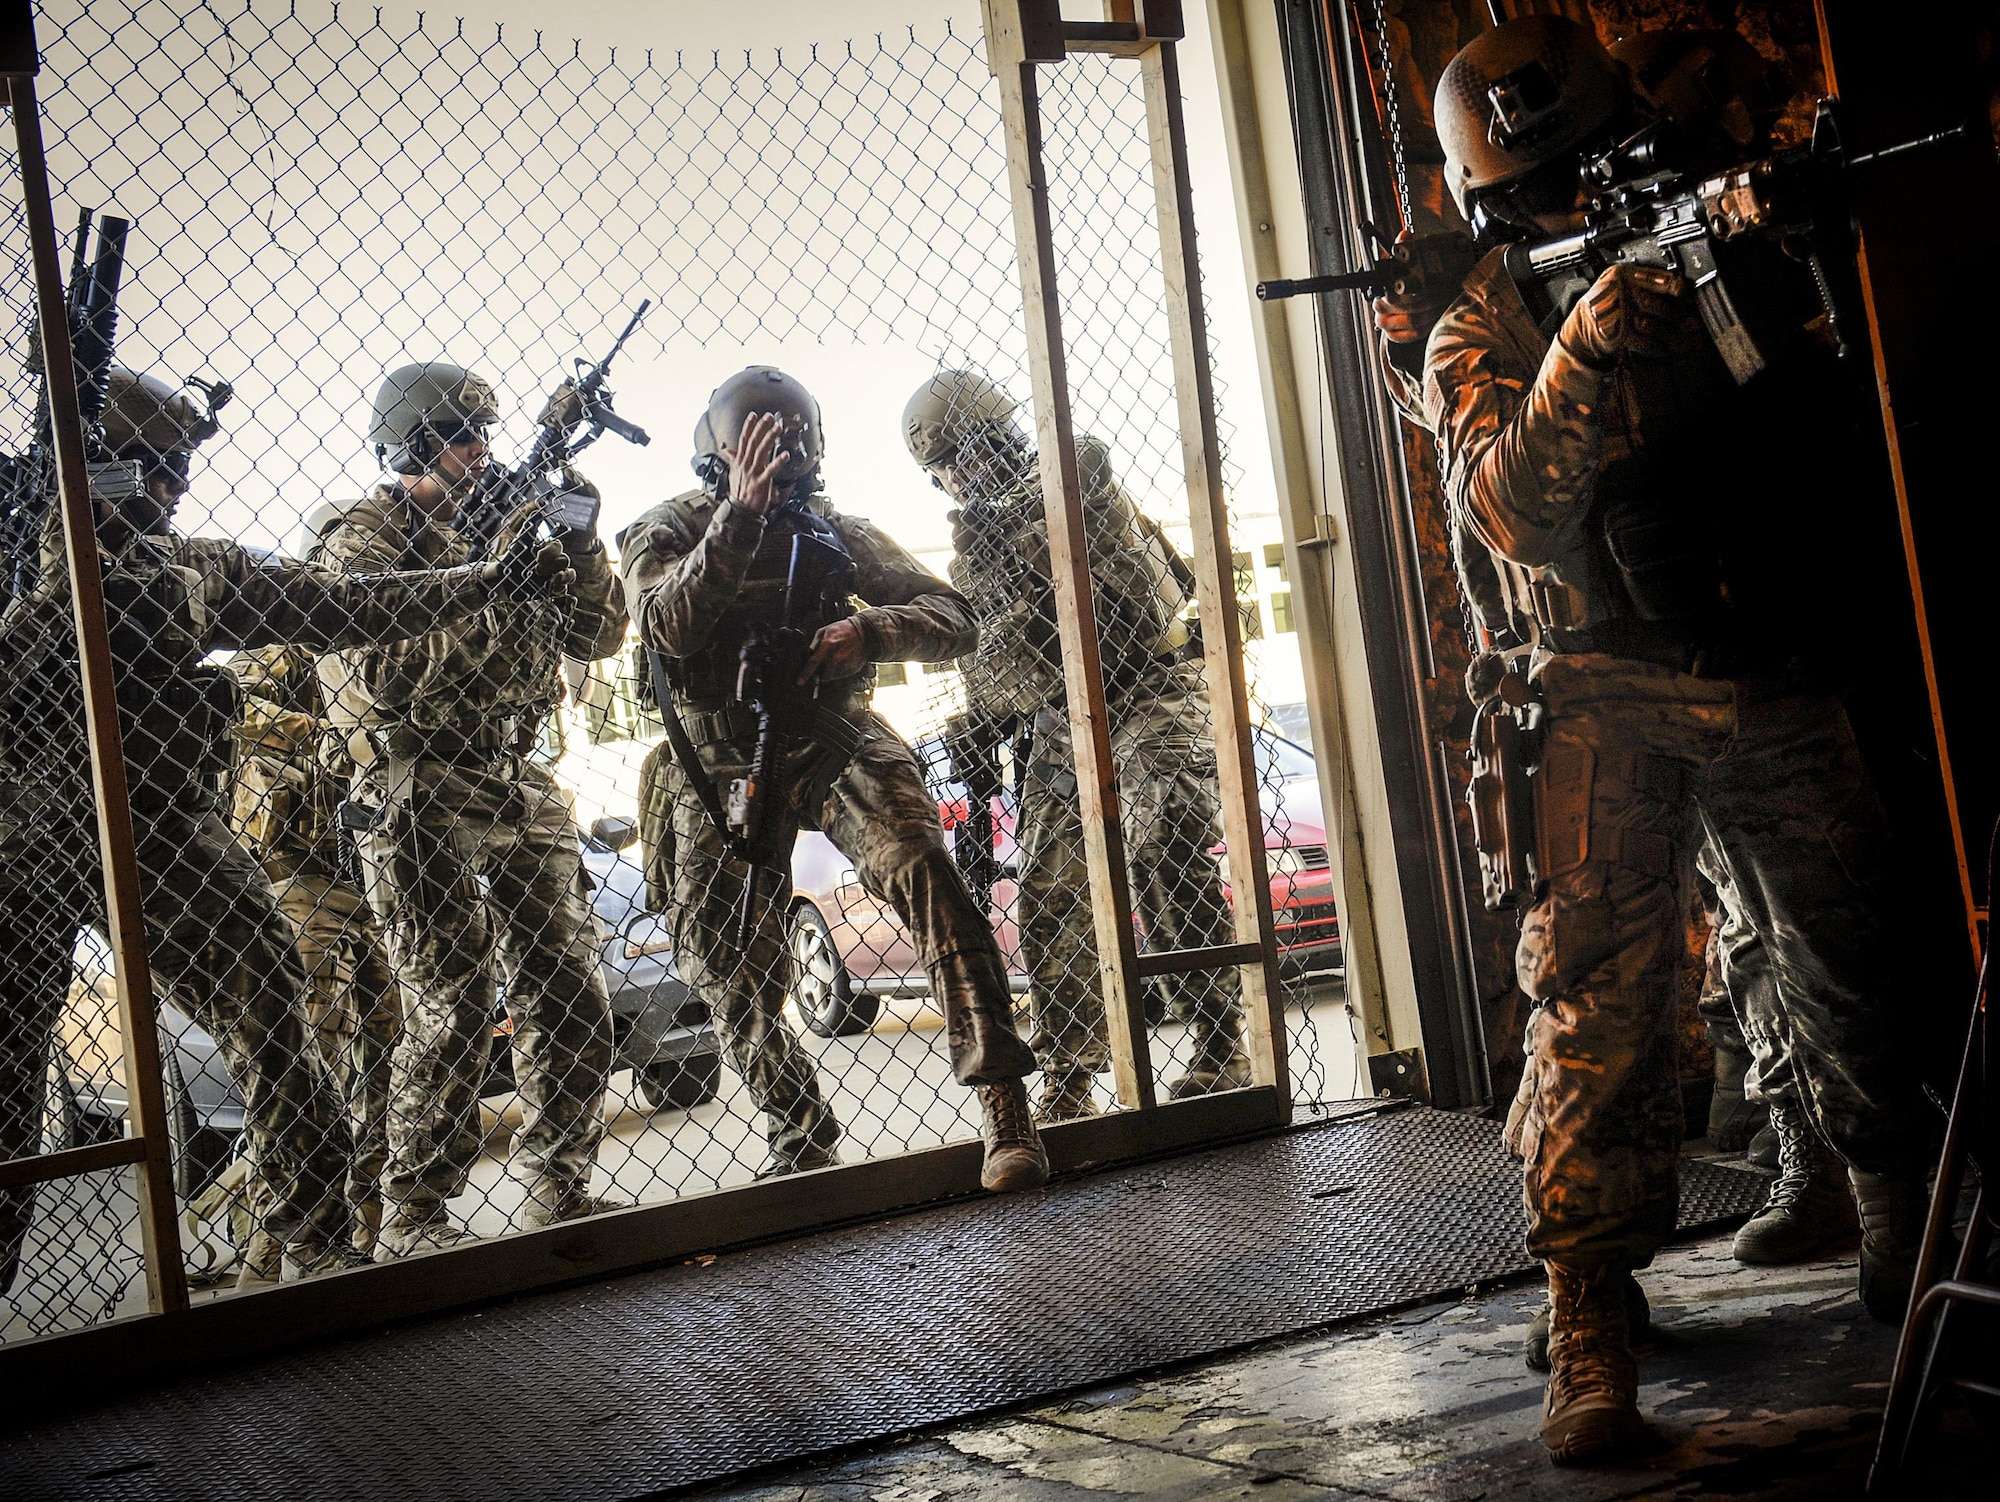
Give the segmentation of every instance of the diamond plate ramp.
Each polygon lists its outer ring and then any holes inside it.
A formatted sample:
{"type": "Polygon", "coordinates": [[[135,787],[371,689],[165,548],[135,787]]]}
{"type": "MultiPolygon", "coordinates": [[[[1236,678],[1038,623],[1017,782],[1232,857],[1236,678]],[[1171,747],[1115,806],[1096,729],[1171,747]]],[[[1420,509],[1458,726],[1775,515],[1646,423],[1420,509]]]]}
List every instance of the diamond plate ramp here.
{"type": "MultiPolygon", "coordinates": [[[[1033,1195],[962,1202],[693,1264],[658,1269],[249,1363],[24,1428],[0,1442],[0,1496],[21,1497],[495,1498],[595,1499],[643,1496],[1310,1329],[1526,1272],[1518,1168],[1501,1154],[1494,1123],[1430,1109],[1349,1113],[1318,1129],[1067,1180],[1033,1195]]],[[[1682,1168],[1683,1230],[1745,1217],[1761,1202],[1765,1179],[1744,1171],[1691,1161],[1682,1168]]]]}

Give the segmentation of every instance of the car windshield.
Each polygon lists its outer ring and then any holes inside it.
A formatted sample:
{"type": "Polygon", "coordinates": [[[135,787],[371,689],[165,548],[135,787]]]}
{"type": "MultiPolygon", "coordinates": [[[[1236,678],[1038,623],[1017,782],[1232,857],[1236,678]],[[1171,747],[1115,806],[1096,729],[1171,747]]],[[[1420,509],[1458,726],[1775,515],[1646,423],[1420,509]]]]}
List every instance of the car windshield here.
{"type": "Polygon", "coordinates": [[[1261,728],[1255,731],[1259,781],[1267,785],[1299,778],[1316,777],[1316,761],[1311,751],[1261,728]]]}

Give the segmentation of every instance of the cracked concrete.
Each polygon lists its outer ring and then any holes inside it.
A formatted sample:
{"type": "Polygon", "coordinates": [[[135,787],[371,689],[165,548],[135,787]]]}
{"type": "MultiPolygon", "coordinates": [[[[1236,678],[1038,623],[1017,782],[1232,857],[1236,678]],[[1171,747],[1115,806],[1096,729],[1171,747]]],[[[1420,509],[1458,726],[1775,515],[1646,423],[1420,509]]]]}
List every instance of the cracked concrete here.
{"type": "MultiPolygon", "coordinates": [[[[1733,1261],[1724,1237],[1666,1251],[1642,1277],[1661,1337],[1641,1359],[1642,1407],[1654,1426],[1655,1449],[1643,1462],[1613,1470],[1555,1470],[1535,1438],[1543,1383],[1520,1362],[1520,1340],[1540,1293],[1530,1285],[1473,1293],[1463,1300],[1362,1321],[1316,1338],[1277,1344],[1178,1371],[1091,1390],[1003,1417],[965,1423],[776,1478],[699,1494],[752,1502],[1095,1502],[1134,1496],[1176,1502],[1212,1499],[1440,1499],[1444,1502],[1606,1502],[1622,1498],[1750,1497],[1789,1501],[1858,1495],[1873,1448],[1896,1332],[1867,1318],[1854,1297],[1852,1258],[1785,1268],[1747,1268],[1733,1261]]],[[[2000,1495],[1984,1466],[1995,1438],[1959,1418],[1943,1443],[1944,1459],[1910,1495],[1941,1499],[2000,1495]]]]}

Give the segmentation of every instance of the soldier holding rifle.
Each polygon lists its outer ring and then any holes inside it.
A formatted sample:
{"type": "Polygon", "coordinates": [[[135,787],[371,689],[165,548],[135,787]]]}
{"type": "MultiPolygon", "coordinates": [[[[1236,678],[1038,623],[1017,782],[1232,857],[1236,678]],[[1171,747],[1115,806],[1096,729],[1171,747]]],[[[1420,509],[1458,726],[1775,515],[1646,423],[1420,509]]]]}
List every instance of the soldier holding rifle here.
{"type": "Polygon", "coordinates": [[[600,365],[580,382],[564,382],[543,412],[535,452],[511,474],[489,474],[487,434],[500,415],[488,383],[460,366],[431,361],[392,371],[377,394],[371,435],[392,476],[326,528],[318,556],[355,572],[448,565],[514,547],[550,523],[574,577],[567,595],[494,607],[465,623],[443,622],[388,645],[319,659],[328,715],[360,769],[342,819],[356,833],[369,900],[382,920],[404,1002],[405,1034],[393,1057],[379,1261],[428,1252],[465,1238],[445,1210],[480,1153],[479,1093],[486,1076],[500,966],[506,962],[514,1073],[524,1110],[508,1167],[525,1188],[524,1224],[541,1227],[608,1207],[589,1191],[614,1049],[608,996],[598,969],[601,945],[570,798],[535,754],[545,721],[564,695],[563,658],[592,661],[618,651],[628,622],[617,578],[596,535],[596,497],[567,458],[609,424],[600,365]],[[571,443],[571,430],[587,422],[591,433],[571,443]]]}
{"type": "MultiPolygon", "coordinates": [[[[262,1186],[263,1230],[281,1246],[286,1278],[337,1270],[356,1263],[343,1187],[349,1157],[339,1101],[308,1035],[295,936],[255,858],[231,836],[219,799],[234,697],[224,671],[202,664],[208,652],[291,643],[324,649],[391,640],[472,617],[499,601],[564,587],[569,570],[559,548],[525,546],[499,561],[420,572],[344,577],[254,556],[228,540],[180,537],[170,529],[196,446],[213,434],[226,387],[202,387],[200,399],[157,379],[109,367],[86,412],[103,412],[92,438],[94,488],[149,959],[223,1049],[243,1100],[252,1169],[262,1186]]],[[[58,528],[49,514],[31,584],[0,613],[0,1159],[35,1151],[54,1030],[70,982],[75,935],[87,923],[102,924],[98,846],[67,572],[58,528]]],[[[13,1282],[32,1213],[33,1189],[0,1193],[0,1290],[13,1282]]]]}
{"type": "Polygon", "coordinates": [[[968,653],[976,635],[966,602],[870,523],[836,512],[819,492],[820,412],[809,392],[774,368],[752,367],[719,386],[698,428],[696,466],[704,487],[649,510],[621,536],[627,594],[637,628],[654,657],[672,757],[655,753],[641,804],[652,872],[674,922],[681,974],[710,1003],[735,1065],[769,1122],[772,1173],[833,1164],[838,1130],[810,1063],[782,1019],[789,850],[799,827],[819,828],[852,860],[864,889],[894,907],[914,938],[945,1020],[954,1074],[978,1094],[985,1151],[982,1185],[1000,1192],[1043,1183],[1048,1167],[1021,1082],[1035,1061],[1014,1027],[1005,965],[988,922],[947,849],[937,810],[910,749],[869,706],[876,661],[940,661],[968,653]]]}

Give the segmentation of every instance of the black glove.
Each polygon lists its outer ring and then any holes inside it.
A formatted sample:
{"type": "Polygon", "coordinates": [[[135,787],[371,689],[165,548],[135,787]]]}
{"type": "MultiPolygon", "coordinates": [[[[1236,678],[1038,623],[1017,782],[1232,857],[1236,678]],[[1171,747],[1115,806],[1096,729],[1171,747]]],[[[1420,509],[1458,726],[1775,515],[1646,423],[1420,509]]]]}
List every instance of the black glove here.
{"type": "Polygon", "coordinates": [[[500,593],[516,600],[550,599],[569,594],[576,578],[562,545],[552,540],[541,540],[535,527],[524,530],[498,562],[487,563],[488,577],[500,593]]]}

